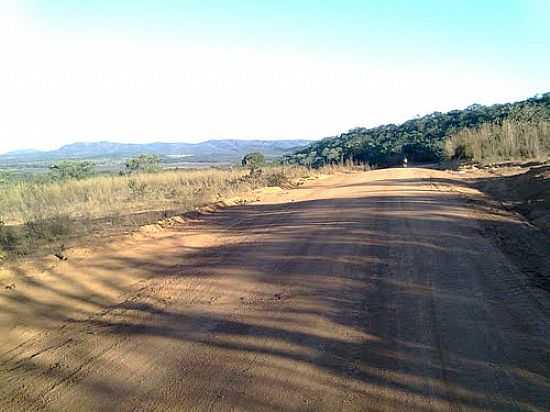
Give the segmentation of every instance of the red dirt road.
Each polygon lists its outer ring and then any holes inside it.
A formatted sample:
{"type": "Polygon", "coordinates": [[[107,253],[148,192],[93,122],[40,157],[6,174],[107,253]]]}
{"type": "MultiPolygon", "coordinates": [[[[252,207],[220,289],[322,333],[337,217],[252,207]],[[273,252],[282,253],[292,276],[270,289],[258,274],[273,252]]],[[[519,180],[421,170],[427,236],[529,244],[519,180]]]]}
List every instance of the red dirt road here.
{"type": "Polygon", "coordinates": [[[477,193],[464,188],[451,174],[424,169],[392,169],[320,179],[297,190],[264,193],[260,203],[230,208],[158,233],[146,234],[94,252],[81,252],[38,273],[24,268],[1,281],[10,288],[0,290],[0,410],[91,411],[177,411],[282,410],[286,411],[485,410],[550,410],[550,325],[547,293],[531,289],[526,278],[483,232],[480,220],[495,218],[467,201],[477,193]]]}

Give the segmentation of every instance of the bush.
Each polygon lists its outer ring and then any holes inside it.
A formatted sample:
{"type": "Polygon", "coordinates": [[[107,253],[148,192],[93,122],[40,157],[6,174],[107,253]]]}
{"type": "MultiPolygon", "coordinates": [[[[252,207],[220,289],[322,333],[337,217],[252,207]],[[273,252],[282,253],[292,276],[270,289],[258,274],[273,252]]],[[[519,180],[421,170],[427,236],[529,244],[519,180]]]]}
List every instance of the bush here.
{"type": "Polygon", "coordinates": [[[252,153],[246,154],[242,160],[242,165],[251,169],[249,170],[254,170],[256,169],[265,163],[265,158],[263,154],[258,152],[254,152],[252,153]]]}
{"type": "Polygon", "coordinates": [[[464,129],[450,137],[445,143],[444,150],[447,158],[453,160],[466,160],[480,163],[494,161],[527,159],[538,158],[550,155],[550,121],[518,121],[506,120],[501,123],[492,123],[484,124],[476,128],[464,129]]]}
{"type": "Polygon", "coordinates": [[[415,142],[416,143],[409,143],[403,145],[401,150],[403,155],[407,157],[410,161],[419,162],[429,162],[438,161],[441,157],[441,148],[437,145],[433,145],[423,144],[415,142]]]}
{"type": "Polygon", "coordinates": [[[86,178],[92,176],[95,172],[95,163],[88,161],[61,161],[50,166],[50,177],[55,180],[76,179],[81,179],[86,178]]]}
{"type": "Polygon", "coordinates": [[[4,171],[0,170],[0,186],[2,185],[6,185],[10,183],[14,180],[14,178],[13,174],[7,171],[4,171]]]}
{"type": "Polygon", "coordinates": [[[156,172],[160,170],[160,157],[156,155],[141,155],[128,160],[125,165],[127,173],[138,172],[145,172],[149,173],[152,172],[156,172]]]}
{"type": "Polygon", "coordinates": [[[268,176],[266,179],[266,186],[271,187],[283,187],[288,185],[289,184],[289,180],[286,175],[282,172],[278,172],[268,176]]]}
{"type": "Polygon", "coordinates": [[[134,179],[130,179],[128,182],[128,186],[130,193],[136,196],[140,197],[144,197],[146,191],[147,185],[145,182],[138,182],[138,181],[134,179]]]}
{"type": "Polygon", "coordinates": [[[468,145],[463,142],[457,142],[451,143],[445,145],[445,151],[447,155],[448,160],[469,161],[473,161],[473,155],[471,149],[468,145]]]}

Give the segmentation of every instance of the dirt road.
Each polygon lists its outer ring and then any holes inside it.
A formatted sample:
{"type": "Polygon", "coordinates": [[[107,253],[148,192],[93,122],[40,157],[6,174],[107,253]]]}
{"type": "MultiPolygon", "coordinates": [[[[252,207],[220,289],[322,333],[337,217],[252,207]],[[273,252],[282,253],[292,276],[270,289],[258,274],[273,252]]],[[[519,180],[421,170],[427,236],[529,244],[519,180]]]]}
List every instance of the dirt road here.
{"type": "Polygon", "coordinates": [[[24,269],[2,282],[9,287],[0,290],[0,410],[96,411],[245,410],[325,411],[438,410],[550,410],[550,325],[547,294],[531,289],[526,278],[496,246],[479,221],[495,218],[467,200],[477,194],[456,182],[453,174],[423,169],[393,169],[339,176],[309,182],[302,189],[261,194],[262,202],[232,208],[92,252],[74,253],[67,262],[53,263],[38,273],[24,269]]]}

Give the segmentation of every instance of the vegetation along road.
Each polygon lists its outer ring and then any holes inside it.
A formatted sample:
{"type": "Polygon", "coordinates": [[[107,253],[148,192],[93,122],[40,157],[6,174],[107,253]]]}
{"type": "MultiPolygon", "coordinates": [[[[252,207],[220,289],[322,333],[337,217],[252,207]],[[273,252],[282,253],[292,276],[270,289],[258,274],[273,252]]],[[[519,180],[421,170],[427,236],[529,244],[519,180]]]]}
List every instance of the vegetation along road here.
{"type": "Polygon", "coordinates": [[[160,230],[152,230],[96,248],[68,251],[67,261],[45,261],[42,268],[22,266],[17,273],[5,274],[0,293],[0,410],[101,411],[240,410],[332,411],[375,410],[550,410],[550,327],[547,292],[530,287],[528,279],[500,249],[484,227],[484,221],[498,220],[522,237],[523,226],[514,216],[490,211],[474,201],[480,194],[457,181],[457,173],[411,168],[339,175],[310,181],[297,190],[272,190],[261,193],[259,202],[225,209],[160,230]]]}

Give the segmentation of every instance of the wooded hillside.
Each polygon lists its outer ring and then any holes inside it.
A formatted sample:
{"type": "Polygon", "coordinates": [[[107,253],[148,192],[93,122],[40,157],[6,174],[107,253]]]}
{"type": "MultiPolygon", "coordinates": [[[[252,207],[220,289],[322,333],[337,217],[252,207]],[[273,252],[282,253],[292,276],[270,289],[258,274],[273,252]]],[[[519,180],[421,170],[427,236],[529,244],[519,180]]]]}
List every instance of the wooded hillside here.
{"type": "Polygon", "coordinates": [[[355,128],[339,136],[324,139],[283,158],[288,162],[316,167],[331,163],[346,161],[351,159],[379,166],[387,166],[399,163],[404,154],[412,161],[436,161],[443,157],[444,142],[452,135],[464,128],[472,128],[489,123],[499,123],[507,119],[522,122],[545,119],[550,119],[550,92],[519,102],[486,106],[475,104],[463,110],[455,110],[445,113],[437,112],[409,120],[399,125],[389,124],[373,128],[355,128]]]}

